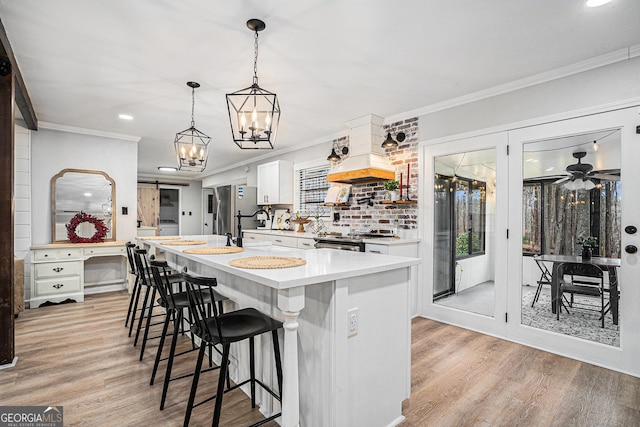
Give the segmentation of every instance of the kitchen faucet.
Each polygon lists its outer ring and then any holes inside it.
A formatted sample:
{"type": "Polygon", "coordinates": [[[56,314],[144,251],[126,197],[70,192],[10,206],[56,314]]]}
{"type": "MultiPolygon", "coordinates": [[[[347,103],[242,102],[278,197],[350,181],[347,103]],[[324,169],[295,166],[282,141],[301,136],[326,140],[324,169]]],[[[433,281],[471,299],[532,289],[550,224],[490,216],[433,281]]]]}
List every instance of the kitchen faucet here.
{"type": "Polygon", "coordinates": [[[263,213],[267,216],[266,220],[269,220],[269,214],[266,210],[262,209],[257,209],[253,214],[247,215],[242,215],[240,210],[238,210],[238,214],[236,215],[237,219],[237,224],[238,234],[236,239],[236,243],[237,247],[242,247],[242,236],[241,219],[244,218],[248,218],[255,217],[258,213],[263,213]]]}

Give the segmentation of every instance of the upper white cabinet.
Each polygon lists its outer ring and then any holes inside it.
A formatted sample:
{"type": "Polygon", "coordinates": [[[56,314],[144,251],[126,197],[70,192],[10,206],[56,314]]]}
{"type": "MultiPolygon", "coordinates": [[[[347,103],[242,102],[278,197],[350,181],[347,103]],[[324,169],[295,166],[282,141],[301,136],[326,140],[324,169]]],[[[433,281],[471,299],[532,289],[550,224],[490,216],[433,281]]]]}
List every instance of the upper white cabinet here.
{"type": "Polygon", "coordinates": [[[293,204],[293,164],[286,161],[279,160],[257,166],[257,205],[293,204]]]}

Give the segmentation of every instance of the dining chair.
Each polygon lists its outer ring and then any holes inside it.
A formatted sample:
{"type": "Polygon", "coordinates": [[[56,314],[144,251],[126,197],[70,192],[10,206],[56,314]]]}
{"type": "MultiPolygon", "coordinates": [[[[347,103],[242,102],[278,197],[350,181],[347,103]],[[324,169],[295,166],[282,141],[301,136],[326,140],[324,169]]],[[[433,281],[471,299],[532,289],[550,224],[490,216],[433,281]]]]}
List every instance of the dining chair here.
{"type": "Polygon", "coordinates": [[[537,283],[538,284],[534,298],[532,302],[531,307],[533,308],[535,304],[538,300],[540,296],[542,289],[544,285],[551,285],[552,279],[552,275],[545,263],[540,259],[539,255],[534,255],[534,259],[541,273],[541,275],[537,283]]]}
{"type": "Polygon", "coordinates": [[[584,303],[574,298],[577,295],[588,297],[595,297],[600,299],[600,308],[594,311],[600,312],[601,327],[604,328],[604,323],[605,316],[610,310],[609,300],[605,302],[605,295],[607,292],[604,281],[604,271],[598,266],[593,264],[565,262],[567,263],[560,263],[557,267],[557,273],[559,281],[557,300],[560,305],[558,310],[556,310],[557,320],[559,320],[562,306],[569,313],[568,308],[578,308],[590,310],[594,310],[594,306],[589,304],[584,303]],[[570,300],[563,299],[565,293],[570,294],[570,300]],[[568,280],[564,277],[569,276],[568,280]]]}

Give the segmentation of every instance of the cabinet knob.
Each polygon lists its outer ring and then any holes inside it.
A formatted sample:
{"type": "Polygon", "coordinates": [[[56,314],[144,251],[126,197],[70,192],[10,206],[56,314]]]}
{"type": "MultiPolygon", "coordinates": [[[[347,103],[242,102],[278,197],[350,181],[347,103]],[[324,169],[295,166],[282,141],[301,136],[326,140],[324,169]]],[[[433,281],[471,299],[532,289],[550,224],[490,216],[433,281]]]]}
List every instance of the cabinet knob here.
{"type": "Polygon", "coordinates": [[[53,288],[59,289],[63,287],[65,285],[63,284],[56,284],[52,286],[55,287],[53,288]]]}
{"type": "Polygon", "coordinates": [[[60,272],[64,269],[61,267],[55,267],[57,268],[53,268],[53,271],[58,272],[60,272]]]}

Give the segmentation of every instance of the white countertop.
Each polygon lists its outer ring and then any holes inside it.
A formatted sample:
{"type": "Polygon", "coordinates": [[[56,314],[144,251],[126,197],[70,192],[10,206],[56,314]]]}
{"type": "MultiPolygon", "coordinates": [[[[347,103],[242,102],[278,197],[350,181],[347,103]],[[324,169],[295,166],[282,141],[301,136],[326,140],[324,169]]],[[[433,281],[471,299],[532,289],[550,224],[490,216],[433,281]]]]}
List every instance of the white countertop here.
{"type": "MultiPolygon", "coordinates": [[[[166,253],[171,253],[196,262],[278,289],[284,289],[359,276],[412,266],[420,263],[419,259],[361,252],[341,251],[330,249],[304,250],[270,245],[268,242],[246,243],[244,252],[232,254],[214,255],[200,255],[183,253],[184,249],[199,247],[194,245],[178,246],[163,246],[161,241],[138,238],[139,242],[162,249],[166,253]],[[297,267],[280,269],[245,269],[229,266],[228,262],[234,259],[254,256],[277,256],[302,258],[307,261],[305,265],[297,267]]],[[[213,235],[180,236],[185,240],[199,240],[206,241],[208,246],[224,246],[226,242],[226,237],[213,235]]],[[[376,241],[384,239],[372,239],[376,241]]]]}
{"type": "MultiPolygon", "coordinates": [[[[302,238],[313,238],[317,237],[317,234],[306,232],[300,233],[296,231],[283,231],[264,229],[250,229],[242,231],[245,232],[260,234],[283,236],[288,236],[302,238]]],[[[383,238],[365,238],[363,243],[387,245],[389,246],[396,245],[401,245],[414,243],[418,243],[421,239],[412,239],[389,237],[383,238]]]]}

